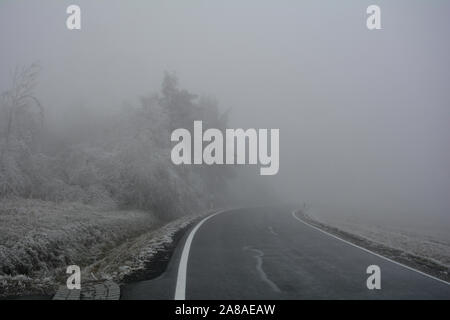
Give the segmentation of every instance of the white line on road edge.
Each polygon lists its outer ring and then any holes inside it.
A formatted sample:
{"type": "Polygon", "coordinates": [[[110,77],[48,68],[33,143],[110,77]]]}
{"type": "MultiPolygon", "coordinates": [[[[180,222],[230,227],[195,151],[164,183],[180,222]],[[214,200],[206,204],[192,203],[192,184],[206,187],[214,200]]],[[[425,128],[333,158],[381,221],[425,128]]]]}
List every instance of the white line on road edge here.
{"type": "Polygon", "coordinates": [[[178,269],[177,280],[174,300],[185,300],[186,282],[187,266],[190,249],[191,244],[195,234],[202,224],[209,219],[219,214],[230,210],[222,210],[210,215],[199,222],[192,230],[187,238],[182,252],[178,269]]]}
{"type": "Polygon", "coordinates": [[[312,225],[306,222],[301,219],[295,214],[296,210],[292,211],[292,216],[297,220],[304,224],[321,232],[325,234],[341,241],[352,246],[360,249],[371,254],[388,261],[420,274],[448,285],[450,285],[450,283],[436,277],[430,275],[418,270],[390,259],[374,252],[343,239],[336,236],[330,233],[312,225]]]}

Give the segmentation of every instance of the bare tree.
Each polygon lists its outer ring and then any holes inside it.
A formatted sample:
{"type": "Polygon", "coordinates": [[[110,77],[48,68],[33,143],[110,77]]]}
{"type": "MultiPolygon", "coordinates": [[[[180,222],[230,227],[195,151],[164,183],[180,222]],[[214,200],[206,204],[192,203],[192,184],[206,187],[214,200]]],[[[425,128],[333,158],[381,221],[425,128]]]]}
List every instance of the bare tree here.
{"type": "Polygon", "coordinates": [[[1,95],[0,109],[0,195],[12,193],[17,193],[24,182],[24,177],[21,175],[19,162],[27,159],[20,158],[27,155],[36,147],[38,130],[42,128],[44,116],[44,110],[39,100],[35,97],[34,92],[40,68],[36,62],[28,66],[15,69],[12,75],[12,85],[10,89],[6,91],[1,95]]]}

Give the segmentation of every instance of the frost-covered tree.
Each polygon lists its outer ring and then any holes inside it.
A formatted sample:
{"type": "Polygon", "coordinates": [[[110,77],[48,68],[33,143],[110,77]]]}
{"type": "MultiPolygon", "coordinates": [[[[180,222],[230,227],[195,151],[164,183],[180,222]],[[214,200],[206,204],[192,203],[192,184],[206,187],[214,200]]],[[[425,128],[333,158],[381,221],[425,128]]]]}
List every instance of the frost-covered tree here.
{"type": "Polygon", "coordinates": [[[203,120],[205,127],[225,129],[227,125],[227,113],[220,113],[216,100],[209,98],[201,98],[179,87],[176,75],[165,73],[160,92],[141,97],[139,105],[128,104],[126,108],[114,115],[92,116],[92,111],[80,104],[68,103],[77,117],[70,117],[62,124],[56,126],[40,139],[44,113],[41,104],[34,94],[39,67],[35,65],[15,71],[13,76],[13,85],[2,96],[0,114],[0,196],[13,195],[38,198],[51,201],[73,201],[106,206],[118,205],[124,207],[153,211],[162,218],[173,218],[194,210],[220,204],[225,192],[227,181],[232,175],[232,169],[228,166],[175,166],[170,160],[170,134],[173,129],[181,127],[191,128],[194,120],[203,120]]]}
{"type": "Polygon", "coordinates": [[[36,63],[32,65],[15,70],[12,76],[12,84],[10,89],[6,91],[1,95],[0,109],[0,196],[11,194],[18,194],[31,193],[33,180],[37,178],[34,170],[33,161],[33,154],[36,150],[38,146],[38,141],[39,131],[42,127],[44,116],[44,110],[40,102],[33,93],[37,82],[37,78],[40,68],[36,63]]]}
{"type": "Polygon", "coordinates": [[[196,103],[197,96],[183,89],[180,89],[178,85],[178,79],[175,74],[166,72],[162,83],[161,94],[159,101],[160,105],[166,110],[167,110],[169,123],[169,130],[172,131],[177,128],[188,128],[192,126],[194,120],[199,120],[200,112],[198,105],[196,103]]]}

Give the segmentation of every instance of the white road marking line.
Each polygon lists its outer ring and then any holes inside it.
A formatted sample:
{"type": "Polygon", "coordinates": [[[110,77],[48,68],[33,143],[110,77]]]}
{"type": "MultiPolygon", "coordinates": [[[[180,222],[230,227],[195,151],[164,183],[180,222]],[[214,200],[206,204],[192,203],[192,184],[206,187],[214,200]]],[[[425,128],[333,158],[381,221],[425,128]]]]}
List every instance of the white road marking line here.
{"type": "Polygon", "coordinates": [[[185,300],[186,282],[187,267],[190,248],[193,239],[195,234],[202,224],[209,219],[219,214],[230,210],[222,210],[210,215],[199,222],[192,230],[187,238],[182,252],[178,269],[177,279],[174,300],[185,300]]]}
{"type": "Polygon", "coordinates": [[[304,224],[321,232],[329,236],[339,240],[354,247],[358,248],[362,250],[378,257],[403,267],[407,269],[418,273],[427,277],[443,283],[449,285],[450,285],[450,283],[446,281],[433,276],[403,264],[383,256],[367,249],[359,246],[348,241],[338,237],[330,233],[312,225],[306,222],[301,219],[295,214],[296,210],[292,211],[292,216],[297,220],[304,224]]]}

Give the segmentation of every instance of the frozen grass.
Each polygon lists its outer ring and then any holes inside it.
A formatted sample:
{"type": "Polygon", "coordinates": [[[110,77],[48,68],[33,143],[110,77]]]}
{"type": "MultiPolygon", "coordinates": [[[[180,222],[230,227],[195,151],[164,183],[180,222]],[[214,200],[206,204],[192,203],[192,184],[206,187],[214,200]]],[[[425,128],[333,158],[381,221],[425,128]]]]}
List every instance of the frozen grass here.
{"type": "Polygon", "coordinates": [[[156,270],[145,270],[149,268],[148,262],[154,262],[153,260],[156,254],[165,251],[173,244],[175,235],[178,231],[182,230],[198,219],[209,213],[205,212],[200,214],[185,216],[177,219],[156,229],[143,234],[120,245],[112,250],[102,259],[85,268],[82,272],[84,279],[94,280],[101,279],[112,279],[119,283],[123,282],[124,278],[128,276],[143,272],[151,273],[156,270]]]}
{"type": "Polygon", "coordinates": [[[81,267],[89,265],[105,256],[111,249],[158,226],[160,222],[151,213],[139,211],[123,211],[111,209],[107,210],[76,203],[56,203],[37,200],[21,199],[2,199],[0,203],[0,297],[15,294],[41,294],[51,292],[61,277],[65,277],[65,268],[72,263],[81,267]]]}
{"type": "Polygon", "coordinates": [[[344,219],[336,217],[325,217],[312,215],[313,218],[319,221],[336,227],[344,231],[355,234],[381,244],[420,256],[437,262],[450,268],[450,229],[446,233],[443,226],[432,228],[431,226],[421,227],[415,224],[397,223],[391,223],[378,221],[374,221],[368,218],[345,217],[344,219]]]}
{"type": "Polygon", "coordinates": [[[347,216],[330,216],[309,212],[303,216],[305,220],[341,237],[390,258],[440,278],[446,281],[450,281],[450,236],[449,223],[419,220],[412,218],[405,220],[385,219],[379,219],[375,217],[347,216]]]}

